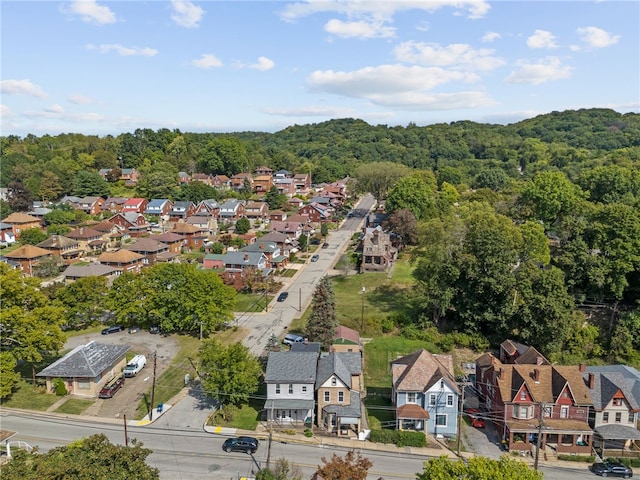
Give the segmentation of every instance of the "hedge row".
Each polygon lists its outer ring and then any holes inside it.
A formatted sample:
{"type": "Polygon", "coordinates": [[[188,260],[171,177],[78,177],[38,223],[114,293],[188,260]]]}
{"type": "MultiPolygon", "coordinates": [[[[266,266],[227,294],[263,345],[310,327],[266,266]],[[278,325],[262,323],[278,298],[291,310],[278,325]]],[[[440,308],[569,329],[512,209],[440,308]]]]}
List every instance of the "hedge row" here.
{"type": "Polygon", "coordinates": [[[394,444],[399,447],[409,446],[412,447],[426,447],[426,436],[422,432],[398,430],[390,430],[387,429],[383,430],[372,430],[370,434],[370,441],[378,443],[394,444]]]}
{"type": "Polygon", "coordinates": [[[571,455],[561,454],[557,456],[559,460],[577,462],[595,463],[595,456],[589,456],[571,455]]]}
{"type": "Polygon", "coordinates": [[[640,459],[636,458],[626,458],[622,457],[624,458],[608,458],[605,460],[610,461],[621,463],[629,467],[640,467],[640,459]]]}

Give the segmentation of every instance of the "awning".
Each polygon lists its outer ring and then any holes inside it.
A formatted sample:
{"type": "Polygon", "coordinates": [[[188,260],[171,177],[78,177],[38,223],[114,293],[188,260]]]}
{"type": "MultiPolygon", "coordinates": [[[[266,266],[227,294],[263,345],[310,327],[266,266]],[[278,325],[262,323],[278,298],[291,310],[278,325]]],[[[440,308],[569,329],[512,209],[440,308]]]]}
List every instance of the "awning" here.
{"type": "Polygon", "coordinates": [[[396,419],[429,419],[429,413],[417,404],[406,404],[396,408],[396,419]]]}
{"type": "Polygon", "coordinates": [[[629,426],[621,425],[612,424],[599,426],[594,431],[605,440],[640,440],[640,430],[634,428],[629,426]]]}
{"type": "Polygon", "coordinates": [[[286,409],[297,410],[308,410],[314,408],[314,400],[294,399],[272,399],[266,401],[264,406],[265,410],[269,410],[273,409],[280,410],[286,409]]]}

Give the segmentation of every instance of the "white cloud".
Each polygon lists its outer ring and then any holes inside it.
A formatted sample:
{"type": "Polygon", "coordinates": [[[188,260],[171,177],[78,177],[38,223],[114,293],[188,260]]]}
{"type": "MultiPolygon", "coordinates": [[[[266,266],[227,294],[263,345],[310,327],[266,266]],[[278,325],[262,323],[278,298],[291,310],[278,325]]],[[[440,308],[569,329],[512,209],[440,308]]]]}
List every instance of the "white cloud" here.
{"type": "Polygon", "coordinates": [[[68,97],[67,100],[71,103],[80,105],[93,103],[93,100],[89,97],[84,95],[78,94],[73,94],[68,97]]]}
{"type": "Polygon", "coordinates": [[[478,79],[475,75],[433,67],[394,65],[383,65],[376,67],[367,67],[351,72],[315,71],[308,77],[307,82],[310,89],[317,92],[325,92],[355,98],[370,98],[409,92],[422,92],[453,81],[474,81],[478,79]]]}
{"type": "Polygon", "coordinates": [[[116,15],[106,6],[98,5],[95,0],[78,0],[71,3],[67,11],[72,14],[80,16],[81,20],[86,23],[91,23],[100,25],[111,24],[117,22],[116,15]]]}
{"type": "Polygon", "coordinates": [[[578,34],[581,36],[581,40],[586,43],[589,47],[596,48],[604,48],[616,44],[621,37],[618,35],[613,35],[597,27],[582,27],[577,29],[578,34]]]}
{"type": "Polygon", "coordinates": [[[495,40],[501,39],[502,37],[499,33],[495,32],[487,32],[482,38],[482,42],[487,43],[493,42],[495,40]]]}
{"type": "Polygon", "coordinates": [[[24,95],[39,98],[45,98],[48,96],[41,88],[41,87],[33,83],[27,79],[21,80],[4,80],[0,81],[0,92],[9,95],[24,95]]]}
{"type": "Polygon", "coordinates": [[[527,63],[523,61],[519,62],[517,70],[512,71],[505,81],[508,83],[519,84],[530,84],[537,85],[548,81],[564,79],[570,78],[573,68],[568,66],[562,65],[561,60],[557,57],[549,57],[534,63],[527,63]]]}
{"type": "Polygon", "coordinates": [[[218,58],[211,54],[203,54],[200,59],[194,60],[190,63],[194,66],[203,69],[209,69],[215,67],[219,67],[223,66],[222,61],[218,59],[218,58]]]}
{"type": "Polygon", "coordinates": [[[158,50],[147,47],[126,47],[119,44],[103,44],[99,45],[87,44],[85,49],[89,50],[98,51],[99,53],[106,54],[111,52],[115,52],[121,56],[157,56],[158,50]]]}
{"type": "Polygon", "coordinates": [[[248,65],[248,68],[263,71],[267,71],[273,69],[275,66],[275,62],[268,58],[263,56],[262,56],[258,58],[258,62],[254,64],[248,65]]]}
{"type": "Polygon", "coordinates": [[[61,105],[57,104],[54,104],[44,109],[47,112],[55,114],[60,114],[64,113],[64,109],[61,105]]]}
{"type": "Polygon", "coordinates": [[[171,15],[171,19],[180,26],[187,28],[197,28],[205,12],[202,8],[189,1],[181,0],[172,0],[172,4],[173,14],[171,15]]]}
{"type": "Polygon", "coordinates": [[[13,114],[10,108],[2,104],[0,104],[0,117],[4,118],[8,118],[13,116],[13,114]]]}
{"type": "Polygon", "coordinates": [[[463,92],[432,94],[421,92],[402,93],[396,95],[374,96],[369,98],[370,101],[380,106],[391,107],[396,109],[424,111],[425,110],[448,110],[470,108],[476,108],[494,105],[495,101],[484,92],[478,91],[470,91],[468,92],[463,92]]]}
{"type": "Polygon", "coordinates": [[[387,38],[395,36],[395,28],[384,26],[381,22],[361,21],[344,22],[336,19],[331,19],[325,26],[325,31],[333,35],[344,38],[387,38]]]}
{"type": "Polygon", "coordinates": [[[455,8],[456,12],[465,11],[469,18],[480,18],[485,16],[490,8],[489,3],[483,0],[436,0],[420,1],[412,0],[378,1],[311,0],[288,4],[281,13],[281,19],[288,21],[293,21],[303,17],[319,13],[335,12],[346,15],[349,19],[366,18],[375,18],[391,20],[396,13],[414,10],[421,10],[430,13],[446,7],[455,8]]]}
{"type": "Polygon", "coordinates": [[[550,49],[557,48],[554,35],[548,31],[537,29],[527,40],[527,47],[534,49],[546,48],[550,49]]]}
{"type": "Polygon", "coordinates": [[[504,60],[498,57],[493,56],[494,50],[490,49],[474,49],[466,44],[453,44],[444,46],[434,43],[423,43],[411,41],[399,44],[393,51],[397,59],[404,62],[425,65],[438,66],[442,67],[447,66],[468,68],[485,71],[497,68],[505,64],[504,60]]]}

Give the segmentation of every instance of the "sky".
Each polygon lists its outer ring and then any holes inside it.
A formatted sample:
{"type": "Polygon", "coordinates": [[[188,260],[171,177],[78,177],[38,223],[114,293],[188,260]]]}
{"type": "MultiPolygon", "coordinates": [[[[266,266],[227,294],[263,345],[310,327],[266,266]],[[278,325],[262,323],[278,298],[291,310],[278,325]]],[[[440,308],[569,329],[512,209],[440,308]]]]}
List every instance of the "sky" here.
{"type": "Polygon", "coordinates": [[[313,124],[339,118],[361,119],[372,125],[405,126],[411,123],[420,126],[464,120],[486,123],[507,124],[550,112],[586,108],[610,108],[622,113],[640,112],[640,1],[498,1],[462,0],[216,1],[158,0],[0,1],[1,37],[0,78],[0,135],[35,136],[77,133],[88,135],[117,135],[143,128],[217,133],[248,131],[275,132],[292,125],[313,124]]]}

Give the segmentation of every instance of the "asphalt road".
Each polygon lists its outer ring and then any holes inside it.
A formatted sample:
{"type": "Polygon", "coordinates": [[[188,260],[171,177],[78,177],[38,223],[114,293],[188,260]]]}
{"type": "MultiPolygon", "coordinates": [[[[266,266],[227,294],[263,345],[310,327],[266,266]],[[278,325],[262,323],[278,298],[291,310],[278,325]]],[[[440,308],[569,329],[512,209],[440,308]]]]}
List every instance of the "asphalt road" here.
{"type": "Polygon", "coordinates": [[[292,279],[285,279],[282,291],[289,291],[289,296],[284,302],[270,301],[269,312],[264,312],[248,314],[239,314],[236,318],[238,326],[249,329],[251,333],[243,340],[243,344],[249,348],[254,355],[261,356],[271,335],[282,336],[294,319],[299,318],[304,312],[311,301],[315,287],[320,279],[332,269],[344,251],[354,233],[361,230],[364,223],[366,213],[373,207],[375,201],[372,196],[364,196],[355,208],[356,216],[345,219],[339,229],[330,232],[327,238],[328,248],[318,250],[319,258],[317,262],[308,262],[292,279]]]}

